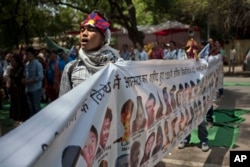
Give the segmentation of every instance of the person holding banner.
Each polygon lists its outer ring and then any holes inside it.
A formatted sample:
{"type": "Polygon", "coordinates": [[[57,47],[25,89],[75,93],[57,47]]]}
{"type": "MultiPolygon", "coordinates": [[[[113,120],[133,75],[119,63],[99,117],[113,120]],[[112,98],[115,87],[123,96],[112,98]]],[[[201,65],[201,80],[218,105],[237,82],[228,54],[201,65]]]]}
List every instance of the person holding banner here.
{"type": "MultiPolygon", "coordinates": [[[[211,106],[208,111],[206,117],[207,122],[206,120],[205,122],[205,118],[198,126],[198,137],[200,141],[201,145],[201,149],[204,153],[205,152],[209,150],[208,142],[208,138],[207,123],[208,122],[213,121],[209,119],[211,118],[212,119],[213,110],[213,106],[211,106]]],[[[178,148],[181,149],[185,148],[187,144],[189,144],[191,138],[191,134],[189,134],[184,140],[179,143],[178,148]]],[[[190,84],[192,88],[192,91],[191,91],[194,96],[196,96],[197,91],[195,94],[194,88],[198,85],[200,81],[197,81],[197,82],[196,86],[193,81],[190,81],[190,84]]],[[[193,115],[198,113],[196,112],[193,113],[195,114],[191,114],[190,124],[191,123],[195,121],[195,117],[197,116],[193,115]]],[[[191,108],[193,106],[190,106],[190,113],[192,111],[191,108]]],[[[191,98],[191,94],[190,93],[189,98],[191,98]]]]}
{"type": "Polygon", "coordinates": [[[110,27],[110,24],[104,13],[98,10],[95,10],[87,16],[87,18],[81,23],[80,28],[80,39],[81,47],[79,51],[79,54],[77,59],[68,63],[65,67],[63,71],[61,79],[60,86],[59,96],[63,95],[87,79],[92,75],[107,65],[111,62],[113,63],[117,61],[120,56],[119,55],[118,51],[110,47],[110,43],[111,35],[109,27],[110,27]]]}

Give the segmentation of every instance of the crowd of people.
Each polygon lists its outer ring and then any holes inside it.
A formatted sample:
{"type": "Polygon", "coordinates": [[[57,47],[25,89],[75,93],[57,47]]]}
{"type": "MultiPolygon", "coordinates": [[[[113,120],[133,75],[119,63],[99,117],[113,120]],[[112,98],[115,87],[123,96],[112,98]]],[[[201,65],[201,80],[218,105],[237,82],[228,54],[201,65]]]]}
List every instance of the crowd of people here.
{"type": "Polygon", "coordinates": [[[1,88],[2,92],[1,95],[0,108],[3,109],[3,100],[7,100],[10,104],[9,112],[9,116],[12,120],[17,121],[17,125],[18,124],[22,123],[41,110],[41,102],[45,102],[48,103],[53,101],[58,98],[59,92],[60,82],[63,70],[66,64],[76,58],[78,53],[77,45],[74,50],[67,54],[63,49],[46,49],[36,50],[32,47],[27,47],[20,49],[20,53],[14,53],[10,51],[5,51],[7,52],[1,54],[1,88]]]}

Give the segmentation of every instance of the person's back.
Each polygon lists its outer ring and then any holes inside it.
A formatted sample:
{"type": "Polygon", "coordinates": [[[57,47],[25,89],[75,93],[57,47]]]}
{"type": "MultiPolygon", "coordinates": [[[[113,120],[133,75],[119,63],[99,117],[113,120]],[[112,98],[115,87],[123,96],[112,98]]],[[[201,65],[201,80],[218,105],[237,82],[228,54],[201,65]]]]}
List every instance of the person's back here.
{"type": "Polygon", "coordinates": [[[92,75],[101,69],[105,66],[109,64],[109,62],[116,62],[119,57],[120,57],[118,51],[114,49],[109,46],[111,37],[110,29],[109,31],[110,24],[105,17],[100,11],[95,11],[90,14],[87,17],[81,24],[80,31],[80,37],[81,47],[79,51],[79,54],[77,59],[68,63],[65,67],[63,71],[60,86],[59,96],[61,96],[69,91],[87,79],[92,75]]]}

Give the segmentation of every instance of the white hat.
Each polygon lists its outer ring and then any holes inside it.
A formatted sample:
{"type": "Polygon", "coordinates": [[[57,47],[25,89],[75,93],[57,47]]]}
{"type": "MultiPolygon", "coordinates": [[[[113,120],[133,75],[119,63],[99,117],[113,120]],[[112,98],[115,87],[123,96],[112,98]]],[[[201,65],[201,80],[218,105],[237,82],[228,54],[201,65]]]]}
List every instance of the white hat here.
{"type": "Polygon", "coordinates": [[[43,59],[45,62],[45,57],[43,53],[40,52],[37,57],[39,57],[43,59]]]}

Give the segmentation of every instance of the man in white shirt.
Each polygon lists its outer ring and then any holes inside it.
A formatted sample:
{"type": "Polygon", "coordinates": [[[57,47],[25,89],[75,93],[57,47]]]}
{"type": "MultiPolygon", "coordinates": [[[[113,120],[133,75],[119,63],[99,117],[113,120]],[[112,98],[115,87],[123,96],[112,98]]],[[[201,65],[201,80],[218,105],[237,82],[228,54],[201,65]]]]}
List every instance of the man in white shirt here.
{"type": "Polygon", "coordinates": [[[236,50],[232,44],[232,47],[230,51],[229,58],[229,72],[228,70],[229,74],[231,71],[231,67],[232,69],[232,73],[234,73],[235,62],[236,54],[236,50]]]}

